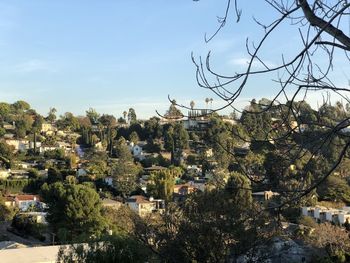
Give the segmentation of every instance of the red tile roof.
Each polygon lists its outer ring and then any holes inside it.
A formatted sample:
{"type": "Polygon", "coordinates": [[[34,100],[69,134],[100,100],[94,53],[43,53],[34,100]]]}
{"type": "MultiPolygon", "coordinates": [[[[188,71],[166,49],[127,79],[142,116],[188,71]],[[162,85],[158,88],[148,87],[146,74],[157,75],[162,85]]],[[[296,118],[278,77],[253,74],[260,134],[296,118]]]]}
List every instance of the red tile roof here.
{"type": "Polygon", "coordinates": [[[147,199],[147,198],[141,195],[134,195],[136,196],[132,196],[126,201],[128,202],[143,203],[152,203],[148,200],[147,199]]]}
{"type": "Polygon", "coordinates": [[[16,198],[16,200],[21,201],[32,201],[37,200],[35,201],[40,201],[40,196],[36,195],[17,195],[16,198]]]}

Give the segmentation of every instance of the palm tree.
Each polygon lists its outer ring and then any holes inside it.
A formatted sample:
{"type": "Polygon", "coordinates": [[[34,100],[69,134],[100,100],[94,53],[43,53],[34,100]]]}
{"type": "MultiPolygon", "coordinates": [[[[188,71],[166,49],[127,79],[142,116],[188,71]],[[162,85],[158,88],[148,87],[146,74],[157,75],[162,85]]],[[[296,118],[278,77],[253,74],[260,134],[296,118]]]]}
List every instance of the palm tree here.
{"type": "Polygon", "coordinates": [[[212,108],[212,106],[213,98],[210,98],[209,100],[211,105],[210,106],[211,110],[212,108]]]}
{"type": "Polygon", "coordinates": [[[207,108],[208,108],[208,104],[210,100],[211,99],[207,98],[205,99],[206,107],[207,108]]]}
{"type": "Polygon", "coordinates": [[[190,103],[191,110],[193,110],[194,106],[195,106],[195,102],[192,100],[190,103]]]}

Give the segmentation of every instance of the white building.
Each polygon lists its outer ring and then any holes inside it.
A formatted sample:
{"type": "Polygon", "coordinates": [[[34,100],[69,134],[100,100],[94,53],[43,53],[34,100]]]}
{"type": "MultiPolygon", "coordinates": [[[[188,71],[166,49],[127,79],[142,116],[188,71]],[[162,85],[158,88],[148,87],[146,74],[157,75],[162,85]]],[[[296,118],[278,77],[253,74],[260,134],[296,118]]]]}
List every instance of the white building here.
{"type": "Polygon", "coordinates": [[[21,139],[23,140],[12,139],[8,139],[7,138],[6,143],[9,145],[14,147],[15,151],[24,151],[28,149],[29,149],[29,141],[27,140],[21,139]]]}
{"type": "Polygon", "coordinates": [[[308,216],[313,218],[318,222],[329,222],[341,225],[343,225],[347,222],[350,223],[350,207],[344,207],[341,209],[328,208],[319,206],[315,206],[317,207],[302,207],[302,211],[301,211],[303,216],[308,216]]]}
{"type": "Polygon", "coordinates": [[[149,199],[143,196],[139,195],[134,195],[136,196],[132,196],[128,199],[127,199],[126,203],[130,208],[132,210],[136,213],[141,217],[144,217],[151,214],[156,211],[163,212],[165,208],[165,204],[164,200],[158,199],[149,198],[149,199]]]}
{"type": "Polygon", "coordinates": [[[6,197],[6,200],[5,205],[9,206],[13,206],[17,207],[20,211],[24,212],[28,210],[32,206],[42,210],[42,209],[46,208],[46,204],[42,202],[41,201],[39,196],[37,195],[18,195],[14,196],[10,196],[6,197]]]}

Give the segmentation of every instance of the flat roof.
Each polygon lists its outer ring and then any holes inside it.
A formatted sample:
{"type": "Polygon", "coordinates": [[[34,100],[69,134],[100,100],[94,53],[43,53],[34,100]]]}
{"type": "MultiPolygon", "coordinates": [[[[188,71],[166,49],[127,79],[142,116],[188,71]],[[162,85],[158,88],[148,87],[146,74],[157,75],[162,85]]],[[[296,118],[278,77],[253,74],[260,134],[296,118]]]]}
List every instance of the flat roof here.
{"type": "Polygon", "coordinates": [[[55,263],[57,259],[58,251],[59,253],[60,246],[44,246],[42,247],[37,247],[23,248],[3,250],[0,250],[0,258],[2,263],[19,263],[17,262],[26,263],[55,263]]]}

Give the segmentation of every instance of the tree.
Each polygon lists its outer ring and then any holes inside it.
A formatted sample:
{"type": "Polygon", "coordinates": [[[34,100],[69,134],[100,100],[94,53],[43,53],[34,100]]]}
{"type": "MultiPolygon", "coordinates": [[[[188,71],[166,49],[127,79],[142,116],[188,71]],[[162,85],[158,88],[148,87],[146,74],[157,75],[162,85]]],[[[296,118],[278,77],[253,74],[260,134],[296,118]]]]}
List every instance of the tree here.
{"type": "Polygon", "coordinates": [[[130,237],[124,236],[111,236],[96,240],[87,244],[78,244],[67,246],[61,246],[58,256],[58,262],[71,263],[78,262],[87,263],[91,262],[102,263],[115,263],[113,262],[137,263],[148,262],[152,257],[151,251],[140,242],[130,237]]]}
{"type": "Polygon", "coordinates": [[[350,187],[346,181],[337,177],[333,175],[332,175],[327,178],[327,179],[318,189],[317,188],[320,199],[325,200],[332,201],[336,201],[334,202],[341,201],[350,204],[350,187]]]}
{"type": "Polygon", "coordinates": [[[132,155],[130,150],[126,143],[126,140],[122,137],[117,141],[115,149],[115,154],[117,158],[122,160],[123,161],[132,161],[132,155]]]}
{"type": "Polygon", "coordinates": [[[14,147],[9,145],[4,141],[0,141],[0,160],[4,165],[7,169],[11,168],[12,159],[14,158],[14,153],[13,155],[14,149],[14,147]]]}
{"type": "Polygon", "coordinates": [[[93,124],[97,124],[99,119],[100,115],[95,109],[91,108],[88,108],[90,109],[86,111],[86,117],[88,117],[92,125],[93,124]]]}
{"type": "Polygon", "coordinates": [[[159,171],[152,174],[148,182],[147,187],[147,193],[156,198],[160,198],[165,200],[165,201],[169,202],[172,200],[173,190],[175,184],[175,180],[181,176],[181,171],[175,168],[170,168],[168,169],[159,171]]]}
{"type": "Polygon", "coordinates": [[[50,185],[44,184],[42,188],[42,193],[45,201],[48,205],[48,212],[47,219],[54,231],[58,236],[61,241],[82,240],[87,240],[87,238],[98,237],[104,232],[106,225],[105,221],[101,214],[101,202],[99,196],[95,190],[84,185],[64,184],[60,182],[55,183],[50,185]]]}
{"type": "Polygon", "coordinates": [[[12,104],[12,106],[17,113],[24,112],[30,109],[30,105],[26,102],[22,100],[19,100],[12,104]]]}
{"type": "Polygon", "coordinates": [[[113,141],[116,136],[116,132],[115,127],[117,122],[115,117],[112,115],[104,114],[99,118],[99,122],[106,128],[107,134],[106,132],[107,142],[107,148],[111,157],[112,154],[113,146],[113,141]]]}
{"type": "Polygon", "coordinates": [[[111,170],[111,175],[113,178],[113,183],[117,190],[124,196],[128,196],[137,188],[138,184],[137,185],[138,176],[141,171],[142,170],[140,166],[135,164],[132,160],[119,159],[112,165],[111,170]]]}
{"type": "Polygon", "coordinates": [[[190,103],[190,107],[193,111],[195,104],[196,103],[192,100],[190,103]]]}
{"type": "Polygon", "coordinates": [[[57,126],[62,129],[66,130],[75,131],[79,129],[80,127],[78,118],[73,115],[73,113],[67,112],[63,115],[59,117],[61,118],[57,121],[57,126]]]}
{"type": "Polygon", "coordinates": [[[127,118],[128,116],[128,123],[131,124],[135,123],[137,122],[137,118],[135,110],[133,108],[129,108],[128,114],[127,118]]]}
{"type": "MultiPolygon", "coordinates": [[[[347,153],[350,145],[350,138],[338,139],[344,135],[344,129],[348,124],[348,118],[344,113],[343,107],[338,104],[334,107],[329,107],[331,95],[342,97],[348,103],[348,89],[339,84],[334,73],[341,69],[344,63],[349,64],[350,39],[348,31],[348,11],[350,4],[345,0],[331,2],[327,1],[311,1],[305,0],[289,1],[281,0],[275,1],[265,0],[266,5],[276,17],[270,21],[261,21],[254,19],[256,25],[262,29],[263,35],[256,43],[247,39],[246,43],[248,62],[246,67],[241,71],[235,70],[233,75],[222,74],[211,64],[211,52],[204,61],[193,57],[199,86],[212,91],[224,101],[226,105],[213,110],[219,110],[234,106],[239,97],[253,79],[270,78],[273,73],[276,77],[273,83],[278,83],[280,88],[268,105],[260,105],[254,101],[257,107],[245,110],[244,121],[247,129],[254,133],[253,140],[269,142],[279,147],[285,160],[292,162],[306,150],[311,152],[309,160],[303,164],[305,171],[316,158],[322,160],[325,156],[325,152],[333,146],[338,148],[338,152],[328,163],[328,170],[321,176],[312,181],[307,188],[300,190],[295,188],[296,193],[292,199],[297,200],[309,194],[331,175],[347,153]],[[297,102],[298,97],[313,96],[327,92],[327,99],[323,99],[325,105],[318,116],[311,110],[305,107],[305,101],[297,102]],[[276,47],[285,42],[285,37],[274,38],[273,34],[279,34],[279,30],[288,31],[289,36],[299,37],[299,42],[295,41],[295,50],[291,51],[283,48],[271,48],[271,43],[276,47]],[[279,119],[265,127],[265,123],[269,123],[265,117],[272,112],[279,112],[279,119]],[[266,58],[267,51],[276,50],[281,59],[276,59],[273,63],[269,63],[270,59],[278,55],[270,53],[266,58]],[[259,123],[263,124],[262,131],[259,130],[259,123]],[[252,114],[262,116],[254,118],[252,114]],[[334,116],[332,119],[329,113],[334,116]]],[[[222,30],[229,20],[231,7],[239,23],[243,13],[240,7],[240,0],[228,1],[224,14],[219,20],[219,27],[213,34],[206,37],[206,41],[210,41],[222,30]]],[[[280,208],[286,205],[287,201],[281,204],[280,208]]]]}
{"type": "Polygon", "coordinates": [[[53,107],[49,109],[49,112],[47,117],[46,118],[47,121],[51,123],[54,123],[57,117],[56,115],[57,111],[56,108],[53,107]]]}
{"type": "Polygon", "coordinates": [[[188,132],[184,129],[184,127],[181,123],[177,123],[173,125],[168,125],[168,126],[163,129],[165,129],[164,140],[165,144],[164,146],[167,151],[170,151],[171,155],[171,163],[174,164],[180,161],[182,153],[184,149],[188,148],[188,144],[189,136],[188,132]]]}
{"type": "Polygon", "coordinates": [[[310,243],[310,244],[318,248],[324,249],[328,256],[328,258],[332,260],[331,262],[346,262],[349,260],[350,246],[349,236],[349,232],[337,226],[332,225],[329,223],[322,223],[324,224],[317,225],[311,235],[305,239],[310,243]]]}
{"type": "Polygon", "coordinates": [[[5,205],[5,201],[1,194],[0,196],[0,221],[7,221],[12,220],[15,211],[14,210],[10,208],[5,205]]]}
{"type": "Polygon", "coordinates": [[[11,105],[7,103],[1,102],[0,105],[0,121],[5,121],[9,118],[9,114],[11,111],[11,105]]]}
{"type": "Polygon", "coordinates": [[[242,254],[264,242],[273,233],[268,233],[264,222],[266,222],[266,215],[255,211],[253,203],[251,201],[251,194],[250,190],[246,188],[249,184],[244,176],[237,174],[231,174],[232,178],[229,184],[210,191],[192,193],[181,207],[174,204],[169,204],[166,212],[162,215],[161,225],[157,225],[153,228],[149,229],[147,233],[142,233],[144,237],[152,236],[153,247],[165,261],[176,262],[226,262],[233,261],[237,256],[242,254]]]}
{"type": "Polygon", "coordinates": [[[129,140],[135,144],[137,144],[139,140],[140,140],[138,135],[136,131],[133,131],[129,136],[129,140]]]}
{"type": "Polygon", "coordinates": [[[144,126],[144,130],[146,139],[152,138],[152,140],[155,139],[161,138],[162,134],[162,128],[160,124],[160,119],[156,117],[153,117],[151,118],[145,122],[144,126]]]}

